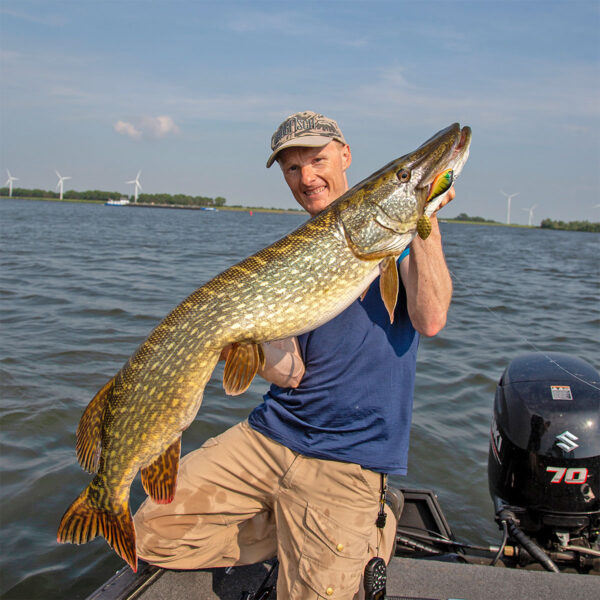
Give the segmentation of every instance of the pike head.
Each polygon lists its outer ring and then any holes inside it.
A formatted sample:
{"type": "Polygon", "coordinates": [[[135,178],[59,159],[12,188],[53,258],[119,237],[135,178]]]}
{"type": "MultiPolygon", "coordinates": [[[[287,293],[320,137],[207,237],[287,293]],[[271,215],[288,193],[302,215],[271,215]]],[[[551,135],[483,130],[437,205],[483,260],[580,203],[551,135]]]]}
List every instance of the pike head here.
{"type": "Polygon", "coordinates": [[[399,255],[412,240],[418,230],[421,237],[425,237],[428,218],[439,206],[445,192],[453,185],[468,157],[471,135],[471,128],[454,124],[436,134],[414,151],[393,161],[355,186],[331,205],[330,210],[336,211],[349,247],[356,256],[368,260],[377,260],[388,256],[399,255]]]}

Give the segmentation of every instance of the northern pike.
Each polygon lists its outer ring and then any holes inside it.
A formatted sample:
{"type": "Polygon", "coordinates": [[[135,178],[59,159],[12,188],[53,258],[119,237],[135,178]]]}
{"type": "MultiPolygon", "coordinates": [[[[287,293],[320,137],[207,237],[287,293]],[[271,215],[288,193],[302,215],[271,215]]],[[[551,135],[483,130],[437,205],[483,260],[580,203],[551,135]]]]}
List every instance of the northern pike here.
{"type": "Polygon", "coordinates": [[[203,392],[225,346],[232,345],[224,370],[223,385],[228,395],[244,393],[264,360],[261,343],[301,334],[314,329],[336,316],[357,299],[381,272],[381,294],[392,317],[399,286],[396,259],[417,234],[427,237],[429,220],[467,160],[471,138],[471,129],[454,124],[435,135],[413,152],[395,160],[352,188],[329,206],[288,235],[219,274],[190,295],[157,326],[112,379],[101,388],[84,411],[77,429],[76,451],[79,465],[96,476],[65,512],[58,530],[58,542],[85,543],[101,534],[135,572],[137,565],[135,530],[129,506],[130,486],[139,469],[145,492],[160,504],[173,500],[179,463],[182,432],[192,423],[202,402],[203,392]]]}

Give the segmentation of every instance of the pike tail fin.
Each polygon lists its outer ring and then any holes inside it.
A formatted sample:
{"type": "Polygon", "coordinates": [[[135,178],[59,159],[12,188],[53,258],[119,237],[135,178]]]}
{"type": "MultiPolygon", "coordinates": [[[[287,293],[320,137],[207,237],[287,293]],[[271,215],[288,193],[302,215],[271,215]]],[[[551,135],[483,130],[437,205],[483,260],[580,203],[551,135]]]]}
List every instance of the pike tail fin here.
{"type": "Polygon", "coordinates": [[[103,536],[114,550],[120,556],[129,564],[133,571],[137,571],[136,537],[132,517],[127,502],[118,513],[97,508],[90,502],[90,487],[87,487],[67,510],[61,520],[58,531],[57,538],[58,543],[69,543],[80,544],[88,542],[99,535],[103,536]]]}

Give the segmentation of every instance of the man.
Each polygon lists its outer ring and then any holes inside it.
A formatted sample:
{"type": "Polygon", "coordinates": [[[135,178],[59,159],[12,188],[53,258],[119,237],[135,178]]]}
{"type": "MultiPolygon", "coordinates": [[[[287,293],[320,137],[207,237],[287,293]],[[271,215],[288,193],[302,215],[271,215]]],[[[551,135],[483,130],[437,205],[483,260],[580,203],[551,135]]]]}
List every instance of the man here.
{"type": "MultiPolygon", "coordinates": [[[[159,505],[147,499],[135,516],[139,557],[167,568],[186,569],[254,563],[277,555],[280,563],[277,592],[280,599],[351,598],[359,591],[364,566],[373,555],[389,558],[393,545],[396,520],[390,515],[385,528],[375,527],[387,473],[406,474],[418,335],[434,335],[444,326],[452,292],[451,280],[445,264],[437,218],[432,218],[432,232],[426,241],[417,238],[398,260],[402,283],[392,325],[375,280],[364,297],[318,329],[295,338],[264,345],[266,364],[260,374],[273,383],[262,404],[242,423],[211,440],[182,459],[175,498],[170,505],[159,505]]],[[[277,161],[296,201],[313,217],[348,190],[346,172],[352,161],[351,151],[335,121],[310,111],[289,116],[274,133],[267,168],[277,161]]],[[[443,203],[454,197],[452,189],[443,203]]]]}

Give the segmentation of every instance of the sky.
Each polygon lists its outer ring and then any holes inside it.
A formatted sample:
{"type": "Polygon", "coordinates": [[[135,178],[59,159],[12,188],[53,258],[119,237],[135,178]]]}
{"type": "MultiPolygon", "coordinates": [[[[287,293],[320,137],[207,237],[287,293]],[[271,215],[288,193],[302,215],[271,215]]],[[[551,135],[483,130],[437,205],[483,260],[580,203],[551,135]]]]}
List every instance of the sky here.
{"type": "Polygon", "coordinates": [[[353,162],[347,174],[351,186],[396,157],[408,153],[439,130],[454,122],[472,126],[473,136],[470,159],[456,185],[457,196],[441,215],[451,217],[462,213],[506,222],[508,194],[513,194],[510,219],[514,224],[532,222],[537,225],[543,219],[600,221],[600,1],[581,0],[360,1],[306,0],[302,2],[167,0],[0,0],[0,185],[4,184],[8,169],[20,187],[52,190],[57,184],[56,170],[69,177],[64,189],[103,189],[131,195],[138,170],[144,192],[226,197],[228,205],[292,208],[296,206],[277,166],[266,170],[271,135],[284,118],[297,111],[314,110],[337,120],[352,150],[353,162]]]}

